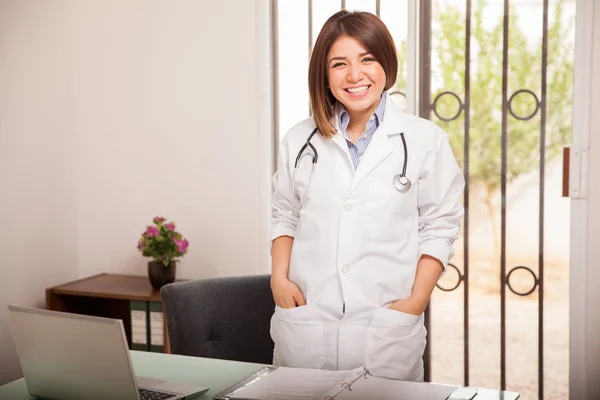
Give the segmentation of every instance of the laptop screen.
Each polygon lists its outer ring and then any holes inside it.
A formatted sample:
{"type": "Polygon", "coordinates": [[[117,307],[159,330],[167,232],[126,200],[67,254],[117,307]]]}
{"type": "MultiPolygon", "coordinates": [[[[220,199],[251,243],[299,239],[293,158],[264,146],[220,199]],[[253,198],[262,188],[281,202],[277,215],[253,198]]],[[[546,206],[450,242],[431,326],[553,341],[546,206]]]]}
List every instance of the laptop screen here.
{"type": "Polygon", "coordinates": [[[85,398],[96,398],[100,399],[119,398],[138,399],[138,393],[122,322],[118,320],[42,310],[9,306],[9,321],[24,376],[30,395],[51,398],[68,399],[85,398]]]}

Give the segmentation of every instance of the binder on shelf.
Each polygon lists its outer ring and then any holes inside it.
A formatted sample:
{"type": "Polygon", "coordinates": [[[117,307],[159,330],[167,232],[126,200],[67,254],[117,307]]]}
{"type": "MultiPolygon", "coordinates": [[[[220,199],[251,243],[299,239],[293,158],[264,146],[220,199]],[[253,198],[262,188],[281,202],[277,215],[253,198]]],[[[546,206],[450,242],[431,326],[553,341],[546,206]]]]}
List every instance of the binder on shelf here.
{"type": "Polygon", "coordinates": [[[147,312],[146,301],[130,301],[131,327],[131,349],[133,350],[148,351],[149,347],[148,335],[147,312]]]}
{"type": "Polygon", "coordinates": [[[150,351],[164,353],[165,346],[164,339],[164,323],[162,303],[158,302],[149,302],[150,320],[150,351]]]}
{"type": "Polygon", "coordinates": [[[413,400],[447,400],[459,387],[449,385],[396,380],[377,377],[370,374],[367,368],[361,367],[353,370],[343,371],[333,371],[269,366],[263,368],[213,397],[214,400],[227,400],[231,399],[260,400],[278,398],[293,398],[299,400],[362,400],[367,399],[390,400],[394,399],[413,400]]]}
{"type": "Polygon", "coordinates": [[[158,302],[134,301],[130,301],[131,323],[131,349],[135,350],[165,353],[164,321],[162,303],[158,302]]]}

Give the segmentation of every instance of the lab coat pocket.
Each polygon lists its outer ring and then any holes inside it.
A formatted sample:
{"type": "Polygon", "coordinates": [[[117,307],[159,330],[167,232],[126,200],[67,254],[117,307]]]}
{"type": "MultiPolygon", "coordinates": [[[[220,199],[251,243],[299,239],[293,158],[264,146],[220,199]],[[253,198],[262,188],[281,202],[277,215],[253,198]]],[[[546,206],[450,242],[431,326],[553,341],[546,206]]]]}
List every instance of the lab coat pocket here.
{"type": "Polygon", "coordinates": [[[325,363],[325,358],[323,348],[324,339],[323,330],[323,323],[314,305],[309,305],[288,309],[284,309],[277,306],[271,322],[271,336],[275,344],[274,355],[274,363],[281,366],[304,368],[314,368],[318,369],[322,368],[325,363]]]}
{"type": "Polygon", "coordinates": [[[366,366],[373,375],[386,378],[402,380],[416,380],[420,379],[423,366],[422,361],[426,338],[426,332],[422,322],[422,315],[413,315],[386,308],[380,308],[374,313],[369,330],[367,345],[366,366]]]}
{"type": "Polygon", "coordinates": [[[416,188],[414,187],[406,193],[401,193],[393,187],[391,180],[388,185],[380,182],[369,185],[366,200],[364,217],[365,227],[370,238],[376,241],[401,241],[405,240],[412,229],[418,212],[416,196],[416,188]]]}

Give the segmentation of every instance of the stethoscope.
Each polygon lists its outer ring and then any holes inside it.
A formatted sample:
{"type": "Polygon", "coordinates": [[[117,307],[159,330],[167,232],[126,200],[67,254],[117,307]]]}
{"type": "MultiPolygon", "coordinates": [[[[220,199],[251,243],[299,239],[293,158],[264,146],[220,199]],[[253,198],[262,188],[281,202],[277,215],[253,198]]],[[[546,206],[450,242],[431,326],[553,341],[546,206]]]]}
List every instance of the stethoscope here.
{"type": "MultiPolygon", "coordinates": [[[[292,187],[292,208],[297,215],[302,209],[311,184],[315,168],[318,161],[318,153],[315,147],[312,145],[311,140],[318,129],[316,127],[308,137],[305,143],[298,152],[295,162],[294,167],[292,187]],[[307,187],[303,196],[300,201],[299,207],[296,211],[294,207],[296,174],[301,158],[305,155],[304,152],[308,146],[312,149],[312,167],[307,187]]],[[[407,193],[410,189],[412,185],[410,180],[406,176],[408,157],[408,152],[404,132],[401,132],[400,135],[402,140],[404,153],[403,167],[401,173],[395,175],[392,180],[392,183],[395,189],[402,193],[407,193]]]]}

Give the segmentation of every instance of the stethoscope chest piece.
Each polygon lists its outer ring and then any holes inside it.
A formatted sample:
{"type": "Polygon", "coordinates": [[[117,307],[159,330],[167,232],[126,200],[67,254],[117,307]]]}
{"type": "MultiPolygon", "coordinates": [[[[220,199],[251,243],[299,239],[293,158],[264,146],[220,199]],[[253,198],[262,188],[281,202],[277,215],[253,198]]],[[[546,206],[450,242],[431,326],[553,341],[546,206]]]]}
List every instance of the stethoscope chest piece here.
{"type": "Polygon", "coordinates": [[[411,187],[411,183],[409,179],[401,174],[398,174],[394,176],[393,181],[393,185],[399,192],[404,193],[408,192],[411,187]]]}

